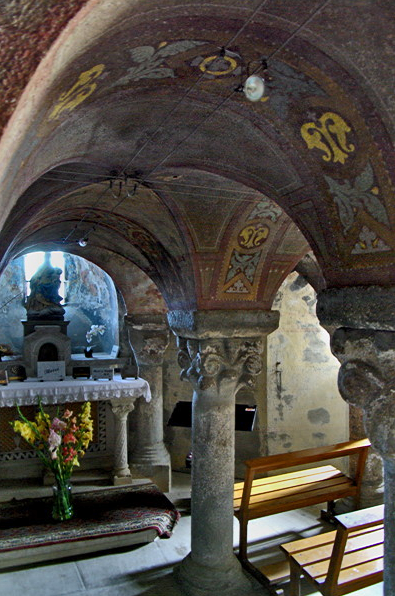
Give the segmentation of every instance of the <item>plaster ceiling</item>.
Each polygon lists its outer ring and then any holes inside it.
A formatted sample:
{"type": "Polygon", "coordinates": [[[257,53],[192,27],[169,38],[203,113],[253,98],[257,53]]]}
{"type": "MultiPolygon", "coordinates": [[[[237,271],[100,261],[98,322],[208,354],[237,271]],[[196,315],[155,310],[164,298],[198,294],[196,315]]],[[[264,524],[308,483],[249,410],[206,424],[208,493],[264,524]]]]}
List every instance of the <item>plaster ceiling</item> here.
{"type": "Polygon", "coordinates": [[[12,33],[22,31],[22,47],[7,71],[5,97],[0,122],[7,123],[0,145],[1,232],[0,251],[3,266],[15,256],[31,249],[56,247],[85,256],[100,265],[104,259],[108,273],[119,280],[129,263],[137,265],[156,283],[170,308],[269,308],[276,290],[286,276],[311,249],[321,268],[320,286],[393,284],[395,260],[393,181],[394,174],[393,129],[394,101],[389,81],[394,69],[393,44],[395,29],[390,2],[369,0],[325,2],[313,0],[295,4],[291,0],[199,2],[106,2],[93,1],[85,3],[65,1],[60,12],[56,2],[39,2],[40,18],[30,19],[32,5],[28,2],[6,2],[1,24],[5,35],[1,46],[4,57],[12,50],[12,33]],[[267,90],[261,102],[251,103],[236,89],[245,75],[247,62],[254,69],[262,56],[268,57],[267,90]],[[88,245],[82,250],[76,241],[88,235],[88,245]],[[35,41],[39,41],[32,60],[30,53],[35,41]],[[224,45],[230,51],[221,56],[224,45]]]}

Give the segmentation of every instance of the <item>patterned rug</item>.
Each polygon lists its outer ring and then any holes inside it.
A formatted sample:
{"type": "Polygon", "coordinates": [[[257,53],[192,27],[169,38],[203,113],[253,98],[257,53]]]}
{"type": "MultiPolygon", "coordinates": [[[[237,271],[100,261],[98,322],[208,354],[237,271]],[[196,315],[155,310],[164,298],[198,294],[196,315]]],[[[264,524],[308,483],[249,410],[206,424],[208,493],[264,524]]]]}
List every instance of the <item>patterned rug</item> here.
{"type": "Polygon", "coordinates": [[[7,551],[81,540],[132,533],[148,529],[155,529],[161,538],[169,538],[180,517],[179,512],[163,493],[153,484],[134,487],[125,487],[74,494],[73,501],[75,516],[70,520],[63,522],[55,522],[51,520],[52,497],[15,500],[0,505],[0,554],[7,551]]]}

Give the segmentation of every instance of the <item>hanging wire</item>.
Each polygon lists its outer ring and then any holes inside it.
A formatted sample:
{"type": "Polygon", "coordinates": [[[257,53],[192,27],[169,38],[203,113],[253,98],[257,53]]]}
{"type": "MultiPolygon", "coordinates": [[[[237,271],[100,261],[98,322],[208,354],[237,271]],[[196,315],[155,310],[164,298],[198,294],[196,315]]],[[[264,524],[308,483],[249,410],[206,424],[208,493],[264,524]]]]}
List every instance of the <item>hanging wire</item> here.
{"type": "MultiPolygon", "coordinates": [[[[141,147],[132,157],[123,169],[123,172],[125,172],[147,145],[151,141],[154,139],[157,134],[163,127],[179,106],[189,94],[207,74],[204,71],[191,86],[186,91],[177,102],[157,128],[154,131],[146,140],[141,147]]],[[[250,16],[239,30],[235,34],[221,49],[222,51],[226,52],[226,50],[240,35],[253,19],[257,13],[261,10],[268,0],[262,0],[254,10],[250,16]]]]}
{"type": "MultiPolygon", "coordinates": [[[[112,181],[118,179],[123,176],[126,184],[128,177],[127,170],[144,149],[156,136],[159,130],[163,128],[179,106],[204,77],[206,73],[202,73],[195,81],[185,92],[153,132],[145,141],[123,168],[120,174],[111,177],[107,176],[106,179],[110,179],[110,189],[106,188],[99,196],[97,200],[70,232],[62,241],[66,242],[95,208],[101,199],[111,188],[112,181]]],[[[144,176],[138,182],[142,184],[149,182],[149,177],[163,165],[173,153],[177,151],[182,145],[194,135],[198,129],[210,119],[233,95],[239,88],[234,89],[181,140],[144,176]]],[[[262,59],[260,65],[250,74],[255,74],[263,68],[267,68],[267,62],[283,49],[293,38],[309,24],[312,20],[331,0],[324,0],[291,34],[280,46],[267,55],[266,59],[262,59]]],[[[269,0],[262,0],[255,8],[249,17],[235,34],[220,50],[226,54],[226,49],[235,41],[269,0]]],[[[135,196],[137,186],[136,182],[132,194],[127,192],[110,211],[112,214],[126,199],[135,196]]],[[[174,193],[182,191],[171,191],[174,193]]],[[[155,184],[159,184],[156,179],[155,184]]],[[[229,198],[225,200],[233,200],[229,198]]]]}
{"type": "Polygon", "coordinates": [[[0,310],[2,311],[7,305],[15,299],[24,294],[24,291],[22,290],[0,306],[0,310]]]}

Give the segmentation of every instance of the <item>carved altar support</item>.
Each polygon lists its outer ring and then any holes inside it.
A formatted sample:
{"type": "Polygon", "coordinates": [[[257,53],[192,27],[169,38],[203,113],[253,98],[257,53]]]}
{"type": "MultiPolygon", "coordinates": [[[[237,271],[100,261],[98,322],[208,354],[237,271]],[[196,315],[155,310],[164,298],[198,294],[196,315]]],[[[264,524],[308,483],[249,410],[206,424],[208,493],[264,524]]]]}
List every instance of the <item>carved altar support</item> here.
{"type": "Polygon", "coordinates": [[[114,485],[132,484],[132,475],[128,463],[128,438],[127,421],[128,415],[134,408],[134,400],[124,399],[120,400],[111,400],[111,407],[114,417],[115,434],[114,457],[113,479],[114,485]]]}
{"type": "Polygon", "coordinates": [[[277,329],[279,313],[275,311],[196,311],[173,311],[168,314],[170,328],[178,336],[179,362],[182,369],[181,378],[190,381],[193,387],[192,420],[192,440],[193,462],[192,469],[191,552],[174,572],[184,591],[188,596],[210,596],[214,584],[216,593],[226,596],[235,596],[254,594],[252,587],[233,552],[233,514],[235,394],[243,385],[252,386],[256,375],[262,370],[261,354],[263,346],[262,338],[277,329]]]}
{"type": "MultiPolygon", "coordinates": [[[[392,596],[395,592],[395,501],[393,496],[395,492],[395,319],[394,315],[395,287],[385,288],[370,286],[325,290],[318,295],[317,314],[322,324],[327,328],[332,328],[331,341],[332,351],[341,363],[338,382],[340,393],[346,401],[362,410],[365,429],[375,451],[383,458],[384,468],[385,536],[384,563],[384,596],[392,596]]],[[[376,484],[372,486],[371,482],[362,489],[370,500],[381,493],[382,475],[377,473],[381,470],[377,456],[374,462],[376,477],[376,484]]]]}
{"type": "Polygon", "coordinates": [[[147,380],[150,386],[152,399],[149,403],[136,403],[136,446],[131,455],[131,464],[132,470],[151,478],[162,492],[168,492],[171,487],[171,465],[170,456],[164,444],[163,421],[163,357],[169,342],[169,331],[165,317],[161,315],[151,315],[129,315],[125,317],[125,322],[128,327],[130,340],[141,375],[147,380]]]}

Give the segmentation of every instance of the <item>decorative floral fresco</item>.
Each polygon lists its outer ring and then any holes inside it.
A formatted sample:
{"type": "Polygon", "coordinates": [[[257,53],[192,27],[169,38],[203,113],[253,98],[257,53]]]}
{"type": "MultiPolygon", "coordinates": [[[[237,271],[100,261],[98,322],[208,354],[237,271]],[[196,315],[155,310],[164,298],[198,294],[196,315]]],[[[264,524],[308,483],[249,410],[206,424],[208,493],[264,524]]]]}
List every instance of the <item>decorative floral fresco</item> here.
{"type": "Polygon", "coordinates": [[[97,87],[97,82],[94,81],[102,74],[105,67],[103,64],[98,64],[90,69],[81,73],[78,78],[78,79],[70,89],[60,95],[56,104],[49,116],[49,120],[55,119],[64,111],[71,111],[81,103],[94,92],[97,87]]]}
{"type": "MultiPolygon", "coordinates": [[[[262,272],[268,252],[273,250],[278,224],[281,217],[287,221],[281,208],[268,198],[264,197],[248,210],[244,218],[237,222],[233,232],[224,258],[223,265],[217,288],[217,298],[223,300],[236,300],[249,301],[257,298],[260,285],[262,272]]],[[[288,265],[280,260],[273,262],[265,277],[265,296],[270,296],[277,288],[276,286],[288,265]]]]}
{"type": "Polygon", "coordinates": [[[170,77],[173,78],[175,75],[174,69],[167,65],[166,59],[170,57],[186,51],[206,42],[191,40],[182,40],[168,43],[164,41],[156,48],[152,46],[139,46],[128,50],[131,62],[135,64],[126,70],[126,74],[115,82],[113,86],[126,85],[133,81],[137,81],[143,79],[158,79],[170,77]]]}
{"type": "Polygon", "coordinates": [[[348,232],[355,222],[356,214],[361,210],[367,211],[376,221],[389,226],[389,221],[387,212],[385,206],[379,196],[380,192],[374,178],[374,174],[372,166],[369,162],[364,169],[353,181],[347,180],[340,182],[328,176],[323,176],[327,182],[333,198],[338,208],[339,216],[345,233],[348,232]]]}

